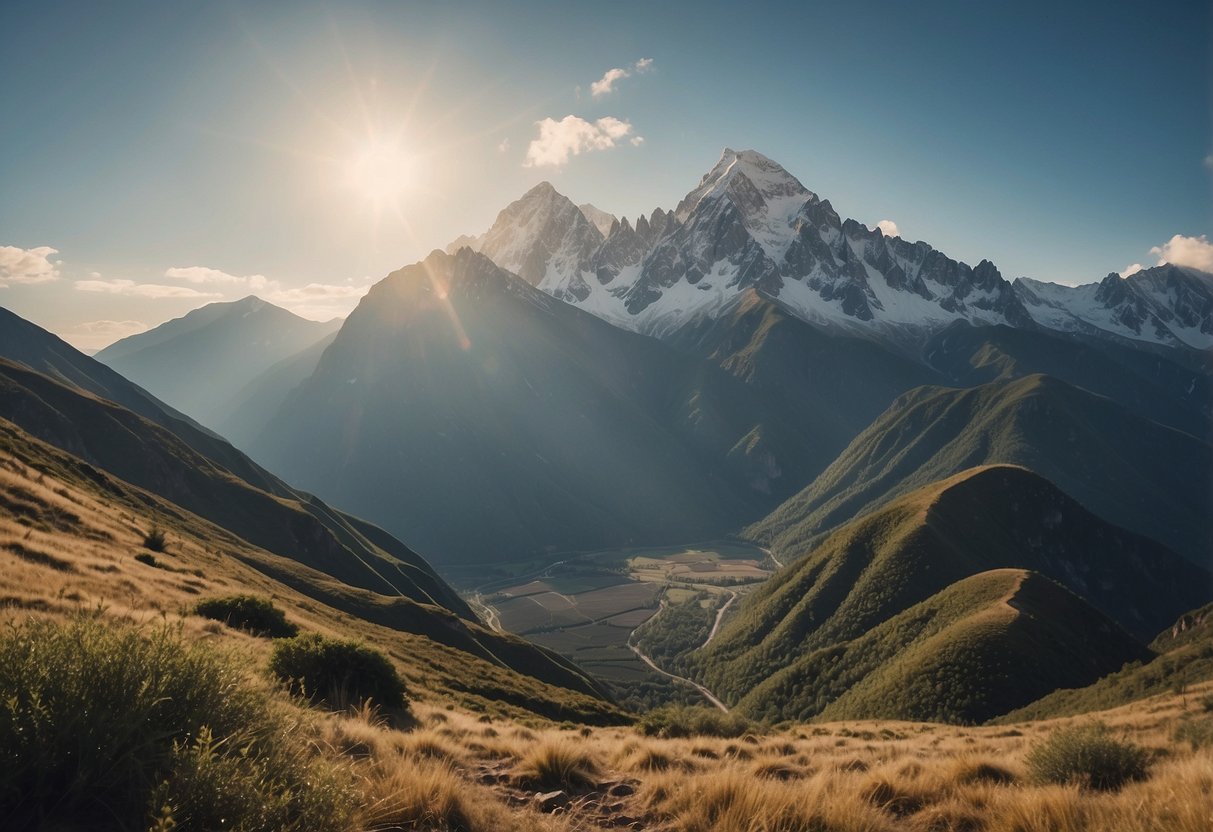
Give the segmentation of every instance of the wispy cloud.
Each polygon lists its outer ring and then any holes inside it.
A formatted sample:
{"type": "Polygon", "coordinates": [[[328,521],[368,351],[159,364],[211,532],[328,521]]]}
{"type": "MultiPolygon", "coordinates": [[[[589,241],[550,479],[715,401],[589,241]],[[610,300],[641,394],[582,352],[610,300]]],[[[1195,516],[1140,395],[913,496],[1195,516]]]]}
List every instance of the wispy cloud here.
{"type": "Polygon", "coordinates": [[[113,320],[98,320],[79,324],[59,333],[67,341],[79,349],[86,351],[96,351],[123,338],[146,331],[149,327],[143,322],[132,320],[117,321],[113,320]]]}
{"type": "Polygon", "coordinates": [[[217,269],[199,266],[189,267],[170,267],[164,272],[165,277],[184,281],[193,284],[243,286],[255,291],[275,287],[277,283],[260,274],[245,276],[233,275],[217,269]]]}
{"type": "Polygon", "coordinates": [[[887,219],[882,219],[876,225],[876,227],[881,230],[884,236],[889,237],[900,237],[900,232],[898,226],[894,221],[887,219]]]}
{"type": "Polygon", "coordinates": [[[1143,270],[1144,266],[1139,263],[1133,263],[1120,272],[1119,275],[1122,278],[1126,278],[1143,270]]]}
{"type": "Polygon", "coordinates": [[[591,96],[597,98],[613,93],[615,84],[620,80],[630,77],[634,74],[642,74],[650,70],[653,64],[653,58],[641,58],[627,68],[617,67],[609,69],[598,81],[592,82],[590,86],[591,96]]]}
{"type": "Polygon", "coordinates": [[[359,285],[349,284],[332,284],[310,283],[304,286],[278,290],[265,295],[264,299],[304,317],[316,320],[327,320],[348,315],[370,288],[371,284],[369,282],[359,285]]]}
{"type": "MultiPolygon", "coordinates": [[[[549,117],[535,123],[539,129],[539,136],[530,142],[523,164],[527,167],[562,166],[573,156],[614,147],[632,133],[632,125],[627,121],[608,116],[591,122],[574,115],[569,115],[558,121],[549,117]]],[[[642,137],[633,137],[642,141],[642,137]]]]}
{"type": "Polygon", "coordinates": [[[189,287],[157,284],[140,283],[127,279],[115,279],[105,280],[91,279],[75,281],[74,287],[77,291],[123,295],[153,299],[177,298],[196,299],[216,299],[222,297],[221,293],[203,292],[189,287]]]}
{"type": "Polygon", "coordinates": [[[27,249],[14,246],[0,246],[0,288],[13,284],[37,284],[56,280],[59,276],[58,266],[61,261],[52,261],[51,256],[57,254],[58,250],[48,246],[43,246],[27,249]]]}

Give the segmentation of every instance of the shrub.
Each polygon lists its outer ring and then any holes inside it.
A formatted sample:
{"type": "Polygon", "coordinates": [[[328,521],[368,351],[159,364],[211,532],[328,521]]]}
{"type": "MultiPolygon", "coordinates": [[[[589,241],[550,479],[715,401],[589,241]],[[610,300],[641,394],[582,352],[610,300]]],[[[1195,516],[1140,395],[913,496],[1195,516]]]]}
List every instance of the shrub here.
{"type": "Polygon", "coordinates": [[[1198,718],[1194,719],[1186,719],[1174,730],[1173,739],[1177,742],[1186,742],[1190,744],[1193,750],[1206,747],[1213,747],[1213,719],[1205,718],[1198,718]]]}
{"type": "Polygon", "coordinates": [[[164,552],[167,544],[167,540],[165,531],[157,525],[152,527],[145,535],[143,541],[143,547],[155,552],[164,552]]]}
{"type": "Polygon", "coordinates": [[[234,661],[206,646],[186,643],[177,631],[167,627],[151,630],[82,616],[68,622],[30,621],[0,632],[0,806],[4,807],[6,828],[149,828],[254,828],[335,830],[347,827],[354,801],[347,772],[317,754],[302,736],[297,712],[243,673],[234,661]]]}
{"type": "Polygon", "coordinates": [[[223,622],[232,627],[249,631],[254,634],[274,638],[288,638],[297,635],[299,627],[287,621],[283,611],[274,606],[270,599],[249,595],[235,595],[202,600],[195,605],[194,612],[201,616],[223,622]]]}
{"type": "Polygon", "coordinates": [[[709,736],[723,738],[736,738],[753,731],[756,727],[751,721],[735,713],[726,713],[716,709],[701,707],[665,707],[652,710],[642,716],[637,722],[638,729],[645,735],[667,738],[680,738],[696,736],[709,736]]]}
{"type": "Polygon", "coordinates": [[[335,710],[361,706],[369,701],[389,709],[402,711],[407,707],[406,690],[403,682],[387,657],[374,648],[352,640],[325,637],[318,634],[307,634],[279,641],[275,645],[270,662],[270,670],[296,694],[304,696],[316,704],[324,704],[335,710]]]}
{"type": "Polygon", "coordinates": [[[1026,762],[1033,779],[1040,783],[1076,784],[1086,788],[1101,790],[1116,790],[1126,783],[1145,778],[1150,760],[1146,750],[1131,743],[1115,739],[1102,724],[1096,723],[1056,730],[1045,740],[1037,744],[1026,757],[1026,762]]]}

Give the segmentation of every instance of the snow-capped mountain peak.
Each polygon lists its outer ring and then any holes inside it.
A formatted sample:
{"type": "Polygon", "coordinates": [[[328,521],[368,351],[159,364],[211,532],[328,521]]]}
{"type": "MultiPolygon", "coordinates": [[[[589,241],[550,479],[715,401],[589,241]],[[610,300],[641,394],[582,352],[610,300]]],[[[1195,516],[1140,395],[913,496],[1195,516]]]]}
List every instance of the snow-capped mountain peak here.
{"type": "Polygon", "coordinates": [[[451,245],[469,245],[550,295],[628,329],[662,338],[702,319],[718,316],[748,297],[761,296],[817,327],[913,346],[957,321],[1053,329],[1197,348],[1213,347],[1213,276],[1174,267],[1144,271],[1125,281],[1114,275],[1099,283],[1073,290],[1023,279],[1011,285],[987,259],[974,267],[951,258],[927,244],[890,236],[839,214],[780,165],[757,151],[728,149],[671,213],[659,208],[633,222],[600,212],[591,205],[577,206],[544,182],[502,211],[491,229],[478,238],[462,238],[451,245]]]}
{"type": "Polygon", "coordinates": [[[588,220],[602,233],[604,237],[609,235],[611,227],[618,220],[614,215],[600,209],[590,203],[586,203],[578,206],[579,209],[588,220]]]}

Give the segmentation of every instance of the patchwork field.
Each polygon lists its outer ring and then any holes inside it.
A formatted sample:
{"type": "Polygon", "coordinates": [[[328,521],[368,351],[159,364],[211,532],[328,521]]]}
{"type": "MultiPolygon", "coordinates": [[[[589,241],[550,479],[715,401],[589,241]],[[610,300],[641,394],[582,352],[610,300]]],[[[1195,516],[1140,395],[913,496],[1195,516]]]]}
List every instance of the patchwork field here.
{"type": "Polygon", "coordinates": [[[498,579],[477,588],[471,600],[490,622],[501,630],[515,633],[566,656],[600,678],[614,683],[647,680],[669,686],[670,681],[654,673],[634,652],[642,626],[645,640],[661,641],[663,627],[685,627],[688,620],[708,622],[699,633],[688,627],[696,647],[707,637],[718,611],[747,589],[769,577],[772,563],[764,550],[746,544],[724,541],[689,546],[643,547],[579,554],[536,568],[534,564],[523,564],[513,579],[498,579]]]}

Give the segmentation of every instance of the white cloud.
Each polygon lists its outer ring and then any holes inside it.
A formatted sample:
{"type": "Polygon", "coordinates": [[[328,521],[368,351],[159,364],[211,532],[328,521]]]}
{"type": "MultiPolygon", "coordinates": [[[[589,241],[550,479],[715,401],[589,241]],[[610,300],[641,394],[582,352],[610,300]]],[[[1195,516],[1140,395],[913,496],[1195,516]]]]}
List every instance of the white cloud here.
{"type": "MultiPolygon", "coordinates": [[[[593,99],[612,93],[616,82],[629,77],[634,73],[641,74],[648,72],[653,66],[653,58],[640,58],[628,69],[618,67],[609,69],[599,80],[591,83],[590,89],[593,99]]],[[[578,97],[580,96],[580,86],[576,90],[578,97]]]]}
{"type": "Polygon", "coordinates": [[[1203,163],[1206,168],[1213,171],[1213,154],[1209,154],[1204,158],[1203,163]]]}
{"type": "Polygon", "coordinates": [[[199,299],[213,299],[223,297],[218,293],[208,293],[187,287],[156,284],[141,284],[131,280],[123,279],[99,280],[77,280],[73,287],[80,292],[115,294],[154,299],[176,298],[199,299]]]}
{"type": "Polygon", "coordinates": [[[540,135],[529,143],[523,167],[559,166],[564,165],[570,157],[583,153],[613,148],[632,132],[632,127],[629,122],[608,116],[591,122],[570,114],[559,121],[547,117],[536,123],[540,135]]]}
{"type": "Polygon", "coordinates": [[[1119,275],[1122,278],[1126,278],[1143,270],[1144,266],[1139,263],[1133,263],[1120,272],[1119,275]]]}
{"type": "Polygon", "coordinates": [[[613,68],[608,70],[600,80],[591,83],[590,88],[592,97],[596,98],[612,93],[615,82],[623,79],[629,77],[630,73],[626,70],[622,68],[613,68]]]}
{"type": "Polygon", "coordinates": [[[167,278],[178,279],[194,284],[228,285],[245,287],[255,291],[272,289],[278,285],[276,281],[271,281],[263,275],[258,274],[246,276],[239,276],[230,274],[217,269],[197,266],[189,267],[169,267],[164,274],[167,278]]]}
{"type": "Polygon", "coordinates": [[[327,320],[348,315],[370,288],[369,282],[362,285],[310,283],[304,286],[278,290],[265,295],[263,299],[283,307],[303,317],[319,320],[327,320]]]}
{"type": "Polygon", "coordinates": [[[645,141],[644,137],[640,136],[633,136],[629,141],[632,146],[637,147],[641,146],[645,141]]]}
{"type": "Polygon", "coordinates": [[[898,226],[893,220],[883,219],[876,224],[876,227],[881,230],[884,236],[889,237],[900,237],[900,232],[898,226]]]}
{"type": "Polygon", "coordinates": [[[1213,273],[1213,245],[1204,234],[1197,237],[1188,237],[1177,234],[1161,246],[1154,246],[1149,253],[1158,257],[1158,264],[1169,263],[1179,266],[1185,266],[1213,273]]]}
{"type": "Polygon", "coordinates": [[[29,249],[12,246],[0,246],[0,286],[7,286],[13,284],[37,284],[56,280],[59,276],[58,264],[62,261],[52,261],[49,257],[59,252],[50,246],[41,246],[29,249]]]}
{"type": "Polygon", "coordinates": [[[509,149],[510,145],[510,141],[508,137],[502,140],[497,146],[498,153],[506,153],[509,149]]]}
{"type": "Polygon", "coordinates": [[[77,348],[87,352],[93,352],[105,347],[123,338],[146,331],[149,327],[143,322],[132,320],[115,321],[111,320],[98,320],[79,324],[58,334],[77,348]]]}

